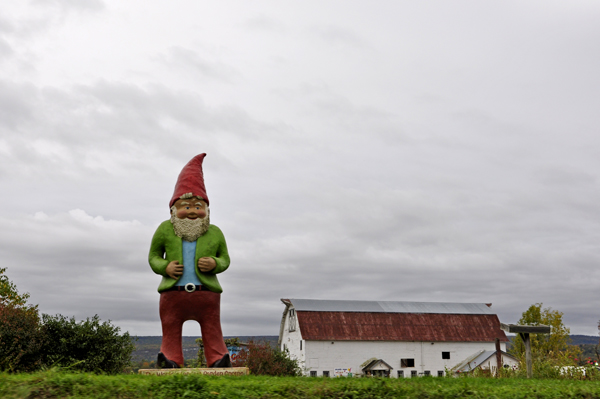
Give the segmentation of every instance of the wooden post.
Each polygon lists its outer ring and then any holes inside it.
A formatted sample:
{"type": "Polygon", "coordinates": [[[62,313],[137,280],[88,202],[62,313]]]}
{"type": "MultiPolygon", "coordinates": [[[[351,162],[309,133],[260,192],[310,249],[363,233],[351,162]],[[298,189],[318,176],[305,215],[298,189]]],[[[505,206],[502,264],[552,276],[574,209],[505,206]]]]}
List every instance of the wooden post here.
{"type": "Polygon", "coordinates": [[[526,332],[524,333],[519,333],[525,345],[526,362],[527,374],[527,378],[532,378],[532,360],[531,349],[530,334],[526,332]]]}
{"type": "Polygon", "coordinates": [[[500,371],[502,367],[502,356],[499,337],[498,339],[497,337],[495,341],[496,353],[496,361],[497,365],[496,376],[498,379],[500,376],[500,371]]]}

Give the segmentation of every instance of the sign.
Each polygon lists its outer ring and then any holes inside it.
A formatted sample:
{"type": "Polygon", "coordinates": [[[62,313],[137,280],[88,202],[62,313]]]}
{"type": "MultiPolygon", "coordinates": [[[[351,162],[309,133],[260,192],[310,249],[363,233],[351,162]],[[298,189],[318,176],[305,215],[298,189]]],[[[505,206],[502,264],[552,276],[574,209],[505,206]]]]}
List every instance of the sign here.
{"type": "Polygon", "coordinates": [[[246,367],[233,367],[231,368],[186,368],[164,369],[142,369],[138,370],[138,374],[153,375],[187,374],[195,374],[214,375],[218,376],[227,375],[236,375],[240,376],[249,374],[249,369],[246,367]]]}
{"type": "Polygon", "coordinates": [[[352,377],[352,373],[351,368],[336,368],[335,370],[334,368],[334,373],[335,377],[352,377]]]}

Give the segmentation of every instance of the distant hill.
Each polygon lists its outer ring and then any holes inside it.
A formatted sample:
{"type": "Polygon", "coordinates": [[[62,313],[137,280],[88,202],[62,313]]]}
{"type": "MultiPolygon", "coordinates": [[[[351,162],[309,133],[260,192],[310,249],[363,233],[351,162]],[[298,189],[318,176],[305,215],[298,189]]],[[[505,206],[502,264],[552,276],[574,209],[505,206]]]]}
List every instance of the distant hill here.
{"type": "Polygon", "coordinates": [[[599,339],[600,337],[596,336],[576,335],[570,335],[571,340],[572,340],[571,344],[574,345],[592,344],[595,345],[599,343],[599,339]]]}
{"type": "Polygon", "coordinates": [[[572,335],[571,334],[572,344],[579,346],[581,351],[580,358],[584,360],[588,358],[592,360],[598,360],[598,355],[596,351],[599,340],[598,336],[572,335]]]}
{"type": "MultiPolygon", "coordinates": [[[[596,336],[578,335],[570,335],[571,341],[571,345],[577,346],[581,346],[582,349],[586,355],[588,350],[587,346],[593,345],[594,346],[598,344],[600,337],[596,336]],[[586,345],[584,347],[581,345],[586,345]]],[[[506,346],[507,351],[510,350],[512,341],[516,335],[511,335],[507,334],[509,341],[506,346]]]]}
{"type": "MultiPolygon", "coordinates": [[[[156,360],[157,355],[160,350],[162,336],[138,336],[136,341],[134,341],[135,349],[132,354],[132,361],[136,362],[156,360]]],[[[195,340],[201,337],[193,336],[184,336],[182,340],[184,359],[188,360],[195,359],[197,356],[198,347],[195,340]]],[[[278,336],[236,336],[244,343],[252,340],[256,342],[267,342],[273,347],[277,346],[278,336]]],[[[234,338],[233,336],[231,337],[224,337],[227,338],[234,338]]]]}

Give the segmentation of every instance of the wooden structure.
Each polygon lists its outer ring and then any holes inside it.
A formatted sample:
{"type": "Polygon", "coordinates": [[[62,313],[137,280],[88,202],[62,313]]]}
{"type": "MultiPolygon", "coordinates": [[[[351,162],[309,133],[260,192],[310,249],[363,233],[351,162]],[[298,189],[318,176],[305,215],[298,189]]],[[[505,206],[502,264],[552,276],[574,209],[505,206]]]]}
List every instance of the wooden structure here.
{"type": "Polygon", "coordinates": [[[538,333],[549,334],[551,331],[551,327],[544,325],[525,325],[507,324],[501,323],[501,328],[505,331],[511,333],[518,333],[525,345],[527,375],[528,379],[532,377],[532,359],[531,352],[530,333],[538,333]]]}

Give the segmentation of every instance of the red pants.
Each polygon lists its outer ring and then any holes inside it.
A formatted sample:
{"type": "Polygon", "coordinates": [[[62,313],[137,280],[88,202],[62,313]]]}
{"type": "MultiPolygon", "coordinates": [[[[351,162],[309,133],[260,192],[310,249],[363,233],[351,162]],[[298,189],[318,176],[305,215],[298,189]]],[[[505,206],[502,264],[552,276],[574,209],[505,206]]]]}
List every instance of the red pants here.
{"type": "Polygon", "coordinates": [[[168,358],[181,366],[184,362],[182,347],[182,328],[185,321],[196,320],[200,325],[206,360],[209,366],[222,358],[228,352],[222,334],[220,320],[220,294],[209,291],[202,291],[198,290],[191,293],[184,291],[167,291],[160,294],[159,310],[162,327],[162,336],[161,352],[168,358]]]}

